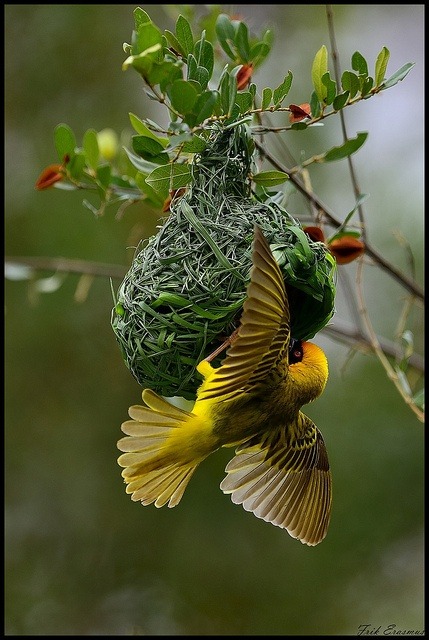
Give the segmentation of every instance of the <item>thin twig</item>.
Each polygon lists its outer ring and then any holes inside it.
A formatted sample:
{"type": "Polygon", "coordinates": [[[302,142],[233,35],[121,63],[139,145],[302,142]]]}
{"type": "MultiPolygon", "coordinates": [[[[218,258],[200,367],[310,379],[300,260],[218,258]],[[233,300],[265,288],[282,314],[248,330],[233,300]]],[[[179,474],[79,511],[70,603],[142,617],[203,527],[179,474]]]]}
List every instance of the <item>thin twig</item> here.
{"type": "Polygon", "coordinates": [[[107,277],[118,279],[122,279],[126,273],[126,268],[120,265],[101,263],[84,260],[72,259],[59,257],[55,258],[48,257],[10,256],[5,257],[5,267],[9,264],[18,265],[25,265],[39,271],[54,271],[70,273],[85,274],[96,276],[107,277]]]}
{"type": "MultiPolygon", "coordinates": [[[[342,343],[353,347],[361,352],[371,354],[375,352],[372,344],[364,334],[343,322],[336,320],[322,329],[322,333],[328,335],[334,339],[342,343]]],[[[395,343],[382,337],[377,336],[377,339],[384,353],[396,359],[401,358],[401,351],[395,343]]],[[[413,368],[416,372],[424,373],[424,358],[420,355],[413,352],[408,361],[409,366],[413,368]]]]}
{"type": "MultiPolygon", "coordinates": [[[[341,73],[339,57],[339,52],[336,43],[334,24],[332,5],[328,4],[326,8],[328,28],[331,44],[331,53],[333,60],[335,79],[338,87],[341,83],[341,73]]],[[[351,155],[347,159],[352,185],[354,192],[356,201],[361,192],[359,187],[356,173],[351,155]]],[[[357,209],[360,222],[362,239],[366,244],[366,228],[363,211],[363,207],[360,203],[357,209]]],[[[342,108],[339,112],[340,120],[344,143],[349,139],[346,126],[344,110],[342,108]]]]}
{"type": "Polygon", "coordinates": [[[358,298],[360,306],[360,312],[368,333],[370,343],[374,352],[385,370],[388,377],[393,383],[405,402],[415,414],[420,421],[424,423],[424,413],[415,403],[412,397],[405,390],[396,372],[390,363],[373,328],[364,299],[362,284],[362,278],[363,260],[359,259],[357,275],[356,281],[358,298]]]}

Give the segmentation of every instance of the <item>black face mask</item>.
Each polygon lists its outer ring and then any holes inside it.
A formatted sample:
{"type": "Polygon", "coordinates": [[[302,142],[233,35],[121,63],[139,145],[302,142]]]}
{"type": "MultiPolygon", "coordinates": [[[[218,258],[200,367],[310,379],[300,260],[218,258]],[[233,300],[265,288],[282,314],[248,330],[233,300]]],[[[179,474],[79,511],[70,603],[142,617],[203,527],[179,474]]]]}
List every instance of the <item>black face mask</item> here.
{"type": "Polygon", "coordinates": [[[302,361],[303,354],[302,341],[291,338],[289,346],[289,364],[294,364],[302,361]]]}

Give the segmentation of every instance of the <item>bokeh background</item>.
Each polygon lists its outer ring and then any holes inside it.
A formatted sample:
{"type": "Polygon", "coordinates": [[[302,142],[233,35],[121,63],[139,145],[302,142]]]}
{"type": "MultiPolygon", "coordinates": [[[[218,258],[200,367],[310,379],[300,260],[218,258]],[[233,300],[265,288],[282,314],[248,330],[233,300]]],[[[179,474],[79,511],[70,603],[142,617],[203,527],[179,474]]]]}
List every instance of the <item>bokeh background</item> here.
{"type": "MultiPolygon", "coordinates": [[[[306,409],[326,438],[334,479],[333,517],[326,541],[311,549],[235,505],[218,489],[230,451],[218,451],[198,469],[179,507],[173,510],[139,506],[126,496],[117,462],[116,442],[129,405],[140,401],[140,389],[123,362],[110,325],[112,298],[109,278],[96,278],[83,296],[78,274],[60,275],[50,270],[26,280],[21,272],[5,282],[5,542],[5,635],[356,635],[361,624],[370,629],[423,630],[423,430],[374,357],[360,353],[349,359],[349,349],[323,332],[316,337],[330,360],[330,379],[323,397],[306,409]]],[[[158,213],[141,205],[130,206],[119,221],[112,210],[97,218],[81,203],[87,194],[52,189],[36,193],[33,185],[43,167],[57,161],[52,130],[61,121],[73,127],[79,141],[87,128],[130,132],[128,112],[156,119],[156,105],[148,101],[137,74],[120,70],[125,56],[121,45],[130,40],[135,5],[5,5],[5,250],[7,255],[64,257],[128,266],[138,241],[154,232],[158,213]]],[[[383,45],[391,51],[388,76],[409,61],[417,64],[402,83],[345,111],[349,136],[367,130],[370,137],[354,159],[361,191],[371,196],[364,205],[370,241],[389,260],[410,275],[409,249],[413,255],[417,281],[423,285],[423,49],[424,5],[333,5],[341,68],[349,68],[352,53],[358,49],[372,65],[383,45]]],[[[258,86],[277,86],[290,68],[295,76],[289,102],[306,102],[311,92],[310,65],[321,44],[329,45],[325,5],[221,5],[225,12],[240,14],[256,34],[271,26],[276,37],[272,55],[253,77],[258,86]]],[[[393,339],[407,291],[373,265],[364,266],[366,300],[377,332],[393,339]]],[[[341,218],[355,206],[346,162],[316,166],[311,175],[313,190],[341,218]]],[[[288,161],[284,144],[297,160],[341,143],[339,118],[329,118],[324,127],[283,135],[282,146],[273,147],[279,158],[288,161]]],[[[160,28],[173,28],[180,5],[143,5],[160,28]]],[[[416,306],[406,325],[413,333],[417,352],[423,352],[423,312],[416,306]]],[[[308,205],[293,192],[287,207],[293,215],[308,215],[308,205]]],[[[340,291],[336,320],[350,319],[350,308],[340,291]]],[[[355,267],[342,267],[342,278],[355,279],[355,267]]]]}

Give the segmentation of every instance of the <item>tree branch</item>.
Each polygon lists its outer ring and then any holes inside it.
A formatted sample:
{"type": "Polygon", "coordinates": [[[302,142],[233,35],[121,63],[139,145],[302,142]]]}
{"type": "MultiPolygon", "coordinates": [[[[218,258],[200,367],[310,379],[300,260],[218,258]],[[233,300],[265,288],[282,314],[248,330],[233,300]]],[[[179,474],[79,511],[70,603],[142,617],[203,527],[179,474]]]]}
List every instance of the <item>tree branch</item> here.
{"type": "Polygon", "coordinates": [[[86,274],[95,276],[108,277],[115,279],[123,279],[127,271],[126,267],[119,265],[108,264],[76,259],[62,258],[41,257],[37,256],[33,257],[7,256],[5,259],[5,267],[9,264],[14,265],[25,265],[39,271],[56,271],[70,273],[86,274]]]}
{"type": "MultiPolygon", "coordinates": [[[[127,268],[120,265],[106,264],[82,260],[63,258],[41,257],[26,257],[10,256],[5,259],[5,265],[25,265],[40,271],[56,271],[83,274],[122,280],[126,274],[127,268]]],[[[323,331],[342,342],[368,353],[373,353],[374,349],[370,340],[358,330],[350,328],[345,324],[335,320],[335,324],[326,326],[323,331]]],[[[388,355],[395,357],[401,357],[398,347],[393,343],[383,338],[377,338],[384,352],[388,355]]],[[[409,365],[418,371],[423,372],[424,368],[423,358],[417,354],[413,354],[409,360],[409,365]]]]}
{"type": "MultiPolygon", "coordinates": [[[[330,324],[323,328],[322,332],[328,335],[342,343],[353,347],[364,353],[374,353],[374,348],[372,344],[364,334],[343,322],[335,320],[334,324],[330,324]]],[[[399,359],[403,356],[396,343],[381,337],[377,337],[379,345],[384,353],[389,356],[399,359]]],[[[424,358],[420,355],[413,352],[408,361],[409,366],[419,372],[424,373],[424,358]]]]}

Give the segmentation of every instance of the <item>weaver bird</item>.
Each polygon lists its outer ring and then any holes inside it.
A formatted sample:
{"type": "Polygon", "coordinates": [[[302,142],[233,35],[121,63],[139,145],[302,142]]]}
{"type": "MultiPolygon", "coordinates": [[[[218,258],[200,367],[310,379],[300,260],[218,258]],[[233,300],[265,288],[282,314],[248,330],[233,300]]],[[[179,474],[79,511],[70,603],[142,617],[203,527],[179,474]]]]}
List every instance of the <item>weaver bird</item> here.
{"type": "Polygon", "coordinates": [[[130,498],[145,505],[174,507],[178,504],[191,477],[199,464],[210,454],[221,447],[236,447],[235,456],[226,467],[226,476],[220,486],[223,492],[231,495],[232,501],[258,517],[288,531],[291,536],[308,545],[314,546],[323,540],[327,532],[331,510],[331,475],[323,437],[311,419],[300,410],[302,406],[312,401],[322,393],[328,377],[328,365],[323,351],[313,343],[294,340],[290,335],[290,316],[287,293],[280,269],[260,228],[255,227],[250,278],[239,326],[219,368],[213,368],[208,358],[200,362],[197,368],[204,378],[191,413],[178,408],[149,389],[143,391],[142,397],[145,404],[129,407],[130,420],[122,423],[122,430],[127,436],[118,441],[118,447],[123,453],[118,459],[130,498]]]}

